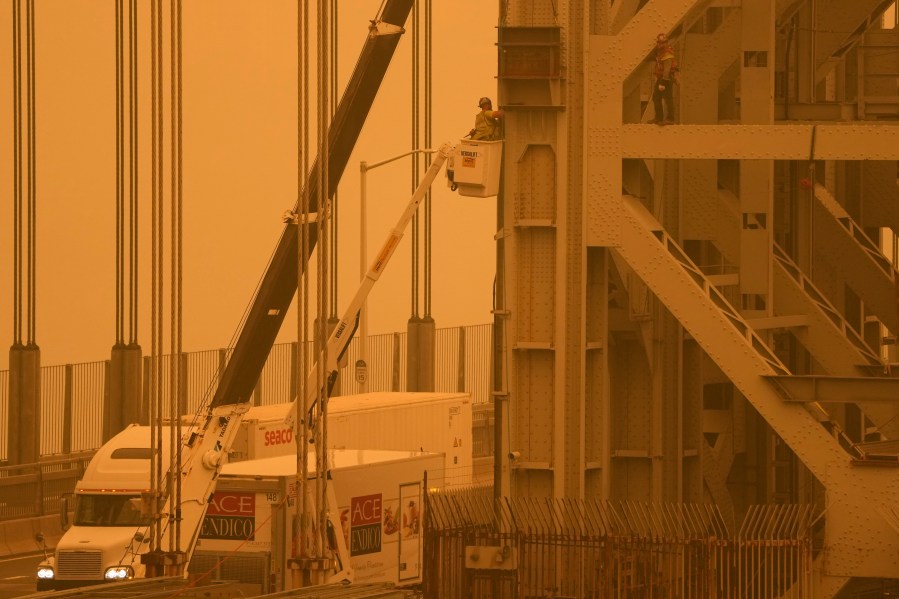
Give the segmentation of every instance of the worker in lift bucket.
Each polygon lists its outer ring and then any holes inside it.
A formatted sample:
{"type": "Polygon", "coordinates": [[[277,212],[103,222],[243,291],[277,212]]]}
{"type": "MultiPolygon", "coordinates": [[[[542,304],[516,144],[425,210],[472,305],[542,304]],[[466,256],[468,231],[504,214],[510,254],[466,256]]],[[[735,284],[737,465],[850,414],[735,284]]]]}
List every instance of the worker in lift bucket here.
{"type": "Polygon", "coordinates": [[[655,116],[651,123],[663,125],[675,123],[675,112],[673,98],[673,86],[677,82],[678,72],[674,50],[666,33],[659,33],[656,39],[655,54],[655,80],[652,98],[655,112],[655,116]]]}
{"type": "Polygon", "coordinates": [[[501,132],[500,119],[503,115],[502,110],[493,110],[490,98],[486,97],[481,97],[478,106],[482,111],[476,115],[475,122],[475,126],[468,134],[472,140],[478,140],[491,141],[501,139],[501,132]]]}

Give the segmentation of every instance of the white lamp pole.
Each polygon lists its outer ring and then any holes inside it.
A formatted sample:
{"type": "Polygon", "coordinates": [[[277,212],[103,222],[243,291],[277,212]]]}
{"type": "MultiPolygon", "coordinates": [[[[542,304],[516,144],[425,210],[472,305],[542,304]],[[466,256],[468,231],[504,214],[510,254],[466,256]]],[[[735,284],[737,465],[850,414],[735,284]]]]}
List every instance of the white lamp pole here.
{"type": "MultiPolygon", "coordinates": [[[[364,160],[360,162],[360,187],[361,191],[360,196],[360,281],[364,277],[367,270],[367,203],[366,182],[368,166],[364,160]]],[[[361,381],[357,375],[360,392],[364,393],[368,392],[368,384],[367,317],[367,300],[360,309],[360,359],[363,363],[364,372],[361,381]]]]}
{"type": "MultiPolygon", "coordinates": [[[[437,150],[429,149],[418,149],[369,165],[366,161],[360,161],[360,280],[364,277],[369,267],[367,257],[367,172],[373,169],[417,153],[433,153],[437,150]]],[[[368,364],[367,299],[360,310],[360,318],[359,329],[361,349],[359,353],[360,359],[363,363],[363,375],[360,379],[358,368],[356,372],[356,378],[361,393],[368,392],[368,364]]]]}

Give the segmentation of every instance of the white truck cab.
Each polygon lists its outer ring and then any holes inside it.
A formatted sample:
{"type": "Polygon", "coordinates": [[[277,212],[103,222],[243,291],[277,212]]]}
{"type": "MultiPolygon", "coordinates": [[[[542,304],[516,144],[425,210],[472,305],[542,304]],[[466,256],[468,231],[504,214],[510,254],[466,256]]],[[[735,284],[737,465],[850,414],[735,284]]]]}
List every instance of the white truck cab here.
{"type": "MultiPolygon", "coordinates": [[[[51,557],[39,565],[37,575],[37,590],[53,590],[123,580],[143,576],[144,570],[139,556],[148,550],[150,518],[141,514],[141,494],[149,492],[151,455],[149,427],[131,425],[101,447],[91,460],[82,479],[75,485],[73,518],[51,557]]],[[[64,523],[67,519],[68,502],[64,502],[62,510],[64,523]]],[[[162,457],[164,462],[168,462],[168,451],[162,457]]],[[[162,446],[168,447],[168,434],[162,446]]]]}

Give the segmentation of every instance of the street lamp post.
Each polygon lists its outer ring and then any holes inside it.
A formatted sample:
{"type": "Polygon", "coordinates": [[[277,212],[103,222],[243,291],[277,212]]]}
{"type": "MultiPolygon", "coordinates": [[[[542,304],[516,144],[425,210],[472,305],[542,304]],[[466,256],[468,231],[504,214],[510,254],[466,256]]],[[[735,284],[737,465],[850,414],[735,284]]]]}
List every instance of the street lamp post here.
{"type": "MultiPolygon", "coordinates": [[[[371,170],[398,160],[405,157],[421,153],[431,154],[437,151],[432,149],[416,149],[370,165],[365,161],[360,161],[360,280],[364,277],[368,269],[367,258],[367,172],[371,170]]],[[[367,371],[368,367],[367,328],[367,300],[360,309],[359,325],[360,345],[359,360],[356,365],[356,378],[361,393],[366,393],[368,389],[368,378],[367,371]]]]}

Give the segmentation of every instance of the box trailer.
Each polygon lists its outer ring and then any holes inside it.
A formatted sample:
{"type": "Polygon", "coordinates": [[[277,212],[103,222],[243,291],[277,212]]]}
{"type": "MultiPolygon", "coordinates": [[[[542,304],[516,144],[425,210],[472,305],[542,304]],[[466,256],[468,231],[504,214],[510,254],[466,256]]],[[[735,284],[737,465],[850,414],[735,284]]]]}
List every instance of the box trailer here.
{"type": "MultiPolygon", "coordinates": [[[[353,562],[358,566],[363,581],[415,582],[420,576],[420,542],[418,536],[397,536],[412,508],[420,509],[426,469],[433,488],[442,486],[443,455],[418,452],[390,452],[362,450],[330,450],[328,463],[333,467],[328,485],[328,525],[335,557],[325,575],[328,582],[354,581],[353,562]]],[[[143,557],[150,549],[152,520],[142,508],[148,489],[151,462],[150,427],[132,425],[111,439],[96,453],[74,491],[74,518],[51,555],[37,567],[38,591],[62,589],[146,576],[143,557]]],[[[219,562],[225,549],[236,552],[224,564],[219,577],[257,584],[264,590],[284,583],[284,562],[294,552],[284,528],[293,520],[289,512],[295,504],[296,454],[224,465],[198,531],[196,550],[215,553],[219,562]],[[267,529],[260,524],[274,521],[276,527],[267,529]]],[[[162,462],[168,461],[168,430],[163,430],[162,462]]],[[[314,451],[310,453],[310,478],[315,476],[314,451]]]]}
{"type": "MultiPolygon", "coordinates": [[[[331,397],[328,404],[328,446],[332,448],[356,448],[441,453],[445,455],[445,469],[443,476],[447,487],[463,486],[472,484],[472,406],[470,394],[464,393],[416,392],[375,392],[371,393],[331,397]]],[[[244,416],[242,426],[232,448],[232,460],[253,459],[295,453],[295,442],[292,428],[284,422],[290,403],[254,407],[244,416]]]]}
{"type": "MultiPolygon", "coordinates": [[[[341,529],[328,534],[342,534],[354,583],[391,582],[401,586],[421,583],[422,544],[421,529],[426,479],[429,488],[442,488],[443,455],[434,453],[343,449],[329,453],[334,494],[332,500],[341,529]]],[[[206,516],[189,570],[192,577],[234,580],[255,586],[259,592],[272,592],[289,588],[291,575],[288,563],[298,544],[294,532],[297,515],[296,458],[292,454],[231,463],[224,466],[206,516]]],[[[310,470],[315,466],[313,455],[310,459],[310,470]]]]}

